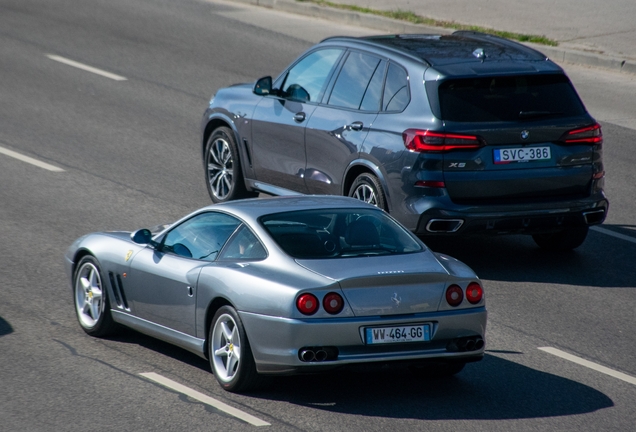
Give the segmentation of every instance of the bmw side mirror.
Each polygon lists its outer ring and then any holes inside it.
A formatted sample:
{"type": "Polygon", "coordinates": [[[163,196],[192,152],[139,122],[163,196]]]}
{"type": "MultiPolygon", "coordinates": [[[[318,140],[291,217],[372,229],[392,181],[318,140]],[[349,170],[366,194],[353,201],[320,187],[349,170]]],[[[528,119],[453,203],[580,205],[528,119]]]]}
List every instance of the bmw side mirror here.
{"type": "Polygon", "coordinates": [[[138,244],[147,245],[153,243],[152,240],[152,234],[150,230],[148,229],[139,229],[131,234],[131,237],[132,241],[138,244]]]}
{"type": "Polygon", "coordinates": [[[269,95],[272,91],[272,80],[271,76],[266,76],[257,80],[253,88],[253,92],[258,95],[269,95]]]}

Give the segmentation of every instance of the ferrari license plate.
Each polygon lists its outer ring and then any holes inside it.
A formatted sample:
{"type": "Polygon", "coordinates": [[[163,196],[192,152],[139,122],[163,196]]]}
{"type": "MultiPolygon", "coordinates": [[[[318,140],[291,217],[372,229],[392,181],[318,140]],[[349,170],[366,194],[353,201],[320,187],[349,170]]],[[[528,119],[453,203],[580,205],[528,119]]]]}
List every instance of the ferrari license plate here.
{"type": "Polygon", "coordinates": [[[494,164],[501,164],[517,162],[524,162],[535,161],[550,160],[551,156],[550,147],[547,146],[543,147],[519,148],[494,149],[494,164]]]}
{"type": "Polygon", "coordinates": [[[375,327],[365,328],[366,344],[380,344],[391,343],[414,342],[430,341],[430,324],[424,324],[422,325],[414,325],[390,327],[375,327]]]}

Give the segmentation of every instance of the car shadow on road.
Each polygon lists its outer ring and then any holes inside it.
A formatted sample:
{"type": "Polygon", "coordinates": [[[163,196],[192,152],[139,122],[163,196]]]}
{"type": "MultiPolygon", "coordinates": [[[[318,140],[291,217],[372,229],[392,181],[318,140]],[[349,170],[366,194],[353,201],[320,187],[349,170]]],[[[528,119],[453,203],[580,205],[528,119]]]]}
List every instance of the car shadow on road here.
{"type": "Polygon", "coordinates": [[[11,325],[5,320],[1,317],[0,318],[0,337],[3,336],[13,333],[13,329],[11,325]]]}
{"type": "Polygon", "coordinates": [[[250,395],[258,398],[283,401],[291,404],[340,413],[373,417],[430,420],[464,420],[468,419],[493,420],[563,416],[587,413],[614,406],[612,400],[602,393],[586,385],[548,373],[532,369],[496,356],[487,354],[482,362],[467,365],[460,374],[449,378],[431,378],[417,377],[407,371],[384,371],[380,373],[337,373],[284,377],[276,377],[270,387],[250,395]]]}
{"type": "MultiPolygon", "coordinates": [[[[424,241],[432,250],[446,254],[458,259],[472,268],[481,279],[515,282],[532,282],[601,287],[634,287],[633,276],[633,265],[636,254],[636,244],[592,230],[591,229],[585,243],[574,251],[560,252],[545,251],[537,246],[530,236],[522,235],[492,236],[475,236],[463,238],[425,238],[424,241]]],[[[615,231],[611,225],[601,225],[606,229],[611,229],[615,231]]]]}

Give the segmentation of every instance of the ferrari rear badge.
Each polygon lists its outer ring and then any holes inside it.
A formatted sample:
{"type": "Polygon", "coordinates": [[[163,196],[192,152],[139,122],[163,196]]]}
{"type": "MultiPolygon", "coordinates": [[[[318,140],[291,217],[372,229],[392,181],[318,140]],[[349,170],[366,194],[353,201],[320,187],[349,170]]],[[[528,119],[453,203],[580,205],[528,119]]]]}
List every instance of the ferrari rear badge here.
{"type": "Polygon", "coordinates": [[[399,298],[397,293],[394,293],[393,297],[391,299],[396,305],[396,307],[400,307],[399,306],[401,302],[401,298],[400,296],[399,298]]]}

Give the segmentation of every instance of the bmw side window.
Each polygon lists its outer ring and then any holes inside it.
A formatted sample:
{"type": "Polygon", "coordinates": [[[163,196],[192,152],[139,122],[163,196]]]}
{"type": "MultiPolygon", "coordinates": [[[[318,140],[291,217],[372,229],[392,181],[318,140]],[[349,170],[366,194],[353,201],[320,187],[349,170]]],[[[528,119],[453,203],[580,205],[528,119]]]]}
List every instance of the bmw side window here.
{"type": "Polygon", "coordinates": [[[392,63],[390,63],[388,70],[383,99],[383,110],[386,111],[400,112],[404,110],[410,101],[410,96],[407,72],[402,68],[392,63]]]}
{"type": "Polygon", "coordinates": [[[289,99],[304,102],[319,102],[321,94],[337,63],[342,53],[342,49],[323,49],[311,53],[294,65],[287,73],[282,86],[282,96],[289,99]]]}
{"type": "Polygon", "coordinates": [[[211,212],[207,212],[195,216],[173,228],[165,237],[161,247],[162,252],[170,253],[186,257],[191,258],[209,261],[213,261],[228,239],[241,223],[237,218],[221,213],[211,212]]]}
{"type": "Polygon", "coordinates": [[[378,73],[381,68],[380,66],[383,62],[377,57],[358,52],[351,52],[347,58],[342,68],[339,73],[328,101],[329,105],[347,108],[371,110],[379,110],[383,70],[378,73]]]}

